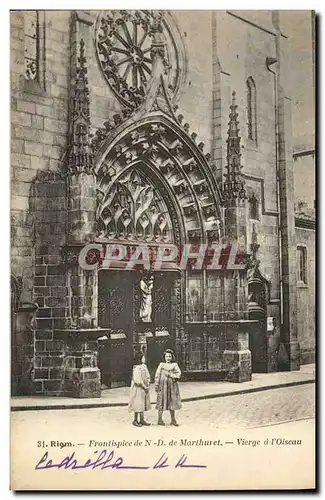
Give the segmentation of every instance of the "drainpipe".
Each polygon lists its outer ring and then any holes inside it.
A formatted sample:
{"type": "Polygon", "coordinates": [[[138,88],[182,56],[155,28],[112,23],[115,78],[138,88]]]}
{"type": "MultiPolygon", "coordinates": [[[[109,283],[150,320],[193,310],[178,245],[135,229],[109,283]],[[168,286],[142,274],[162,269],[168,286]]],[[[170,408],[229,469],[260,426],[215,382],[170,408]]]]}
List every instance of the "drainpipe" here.
{"type": "Polygon", "coordinates": [[[274,98],[275,102],[274,106],[275,118],[275,153],[276,175],[276,198],[278,217],[278,235],[279,257],[279,271],[280,293],[280,339],[282,339],[283,321],[283,289],[282,266],[282,216],[280,202],[280,190],[279,186],[280,178],[279,174],[278,155],[278,109],[277,102],[278,104],[277,83],[277,72],[271,69],[271,66],[275,65],[278,62],[276,58],[270,57],[266,57],[266,66],[268,70],[273,74],[274,78],[274,98]]]}

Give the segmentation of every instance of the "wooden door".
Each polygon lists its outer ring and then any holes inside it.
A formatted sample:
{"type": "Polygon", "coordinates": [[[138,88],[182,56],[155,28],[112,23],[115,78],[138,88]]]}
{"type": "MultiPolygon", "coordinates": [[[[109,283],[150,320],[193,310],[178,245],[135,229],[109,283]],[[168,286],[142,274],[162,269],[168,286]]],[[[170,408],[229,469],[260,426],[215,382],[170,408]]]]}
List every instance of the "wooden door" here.
{"type": "Polygon", "coordinates": [[[133,351],[132,340],[133,342],[133,288],[134,272],[104,270],[99,273],[98,292],[98,310],[99,326],[111,329],[110,341],[109,348],[103,349],[102,350],[99,362],[99,367],[102,373],[102,381],[109,380],[111,385],[129,384],[132,373],[133,351]]]}

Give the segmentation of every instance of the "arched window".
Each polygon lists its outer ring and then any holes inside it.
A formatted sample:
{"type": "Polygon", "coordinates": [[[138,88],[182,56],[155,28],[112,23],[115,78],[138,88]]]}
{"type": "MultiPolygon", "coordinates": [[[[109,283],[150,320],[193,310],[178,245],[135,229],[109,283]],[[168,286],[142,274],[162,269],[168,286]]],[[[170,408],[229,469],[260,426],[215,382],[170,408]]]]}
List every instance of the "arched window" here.
{"type": "Polygon", "coordinates": [[[247,116],[248,134],[248,138],[256,143],[257,143],[257,116],[256,93],[256,86],[254,81],[252,77],[249,77],[246,82],[247,90],[247,116]]]}
{"type": "Polygon", "coordinates": [[[302,246],[298,246],[297,249],[297,281],[300,283],[307,284],[307,251],[306,247],[302,246]]]}

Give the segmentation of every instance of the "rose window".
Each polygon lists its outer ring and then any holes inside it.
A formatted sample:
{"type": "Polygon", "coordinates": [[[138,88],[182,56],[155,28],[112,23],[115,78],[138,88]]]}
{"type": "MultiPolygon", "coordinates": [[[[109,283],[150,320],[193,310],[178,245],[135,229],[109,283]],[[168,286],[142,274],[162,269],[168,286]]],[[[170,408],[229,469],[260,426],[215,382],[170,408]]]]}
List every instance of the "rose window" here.
{"type": "MultiPolygon", "coordinates": [[[[130,108],[134,108],[142,102],[148,82],[152,74],[152,63],[151,50],[153,38],[153,26],[158,13],[151,11],[105,11],[99,15],[96,33],[96,45],[99,63],[102,70],[110,87],[120,102],[130,108]]],[[[168,88],[173,98],[178,93],[184,74],[181,62],[184,58],[180,57],[182,46],[178,52],[175,45],[183,45],[177,39],[177,33],[169,18],[169,14],[164,14],[161,23],[162,33],[165,44],[164,57],[165,74],[167,78],[168,88]]]]}

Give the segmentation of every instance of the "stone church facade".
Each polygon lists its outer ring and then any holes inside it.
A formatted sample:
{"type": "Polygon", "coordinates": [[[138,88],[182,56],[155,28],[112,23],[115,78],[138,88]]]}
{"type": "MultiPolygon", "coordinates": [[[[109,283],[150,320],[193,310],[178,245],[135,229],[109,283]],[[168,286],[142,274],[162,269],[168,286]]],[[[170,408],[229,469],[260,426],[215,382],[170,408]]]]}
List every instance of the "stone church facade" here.
{"type": "MultiPolygon", "coordinates": [[[[241,381],[251,380],[252,373],[299,369],[301,362],[311,361],[314,350],[312,319],[298,337],[297,314],[297,220],[300,240],[312,240],[311,225],[295,217],[293,149],[290,106],[287,38],[283,32],[280,12],[172,11],[16,11],[11,13],[11,255],[12,393],[99,397],[101,388],[129,383],[134,352],[141,349],[147,356],[149,370],[153,373],[166,346],[174,348],[185,379],[241,381]],[[125,262],[117,259],[108,270],[102,264],[101,248],[118,244],[129,255],[145,243],[151,255],[170,244],[180,249],[191,244],[193,253],[201,247],[214,248],[225,241],[245,247],[244,268],[231,269],[221,263],[218,269],[196,266],[197,258],[189,259],[185,268],[176,265],[157,270],[151,266],[125,270],[125,262]],[[87,270],[80,263],[80,253],[87,244],[93,244],[92,264],[87,270]]],[[[227,257],[231,247],[224,244],[223,251],[227,257]]]]}

